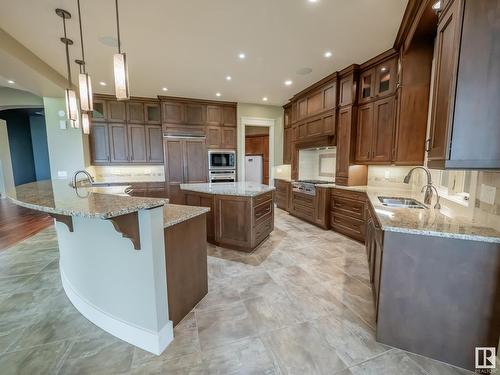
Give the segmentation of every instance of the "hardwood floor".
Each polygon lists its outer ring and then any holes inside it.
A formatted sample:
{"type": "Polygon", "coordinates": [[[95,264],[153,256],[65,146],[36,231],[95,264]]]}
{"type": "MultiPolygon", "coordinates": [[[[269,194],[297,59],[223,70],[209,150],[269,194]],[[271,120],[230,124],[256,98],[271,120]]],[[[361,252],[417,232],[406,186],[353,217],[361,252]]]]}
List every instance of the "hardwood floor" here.
{"type": "Polygon", "coordinates": [[[43,229],[53,224],[53,219],[48,215],[43,213],[18,206],[12,203],[7,199],[0,199],[0,252],[22,240],[33,235],[43,229]]]}

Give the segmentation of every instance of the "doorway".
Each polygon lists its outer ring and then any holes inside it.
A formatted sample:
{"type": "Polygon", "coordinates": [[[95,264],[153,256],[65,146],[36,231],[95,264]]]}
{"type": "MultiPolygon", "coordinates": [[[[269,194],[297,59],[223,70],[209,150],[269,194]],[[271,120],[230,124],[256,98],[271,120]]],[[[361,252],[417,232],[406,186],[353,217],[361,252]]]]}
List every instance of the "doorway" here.
{"type": "Polygon", "coordinates": [[[0,118],[6,122],[8,142],[10,150],[10,155],[15,186],[40,180],[51,179],[45,117],[43,108],[23,108],[21,109],[11,109],[0,111],[0,118]]]}
{"type": "Polygon", "coordinates": [[[250,181],[259,183],[269,185],[269,127],[245,126],[245,181],[250,181]]]}
{"type": "Polygon", "coordinates": [[[262,182],[273,186],[274,145],[275,123],[274,119],[248,117],[241,117],[241,125],[238,130],[238,179],[244,182],[246,175],[246,171],[245,160],[248,153],[249,157],[253,154],[258,156],[262,155],[262,182]],[[253,144],[248,146],[250,150],[247,154],[247,143],[253,144]],[[247,128],[248,130],[249,141],[247,142],[247,128]],[[253,141],[250,141],[251,138],[257,138],[253,141]],[[253,146],[260,149],[252,149],[253,146]],[[254,146],[253,143],[258,144],[258,146],[254,146]],[[264,154],[267,150],[267,155],[264,154]]]}

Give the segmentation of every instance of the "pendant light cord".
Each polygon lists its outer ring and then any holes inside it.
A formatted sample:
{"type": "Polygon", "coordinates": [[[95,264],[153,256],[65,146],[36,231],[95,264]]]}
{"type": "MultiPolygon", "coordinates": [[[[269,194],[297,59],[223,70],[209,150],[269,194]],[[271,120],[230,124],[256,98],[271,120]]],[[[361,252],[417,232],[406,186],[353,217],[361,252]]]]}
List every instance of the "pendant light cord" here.
{"type": "Polygon", "coordinates": [[[72,83],[71,78],[70,58],[69,57],[69,45],[67,37],[66,24],[65,19],[66,21],[66,17],[64,15],[63,18],[63,24],[65,49],[66,53],[66,58],[68,74],[68,88],[71,88],[72,83]]]}
{"type": "Polygon", "coordinates": [[[82,27],[81,15],[80,4],[80,0],[77,0],[78,10],[79,26],[81,42],[81,51],[83,64],[82,64],[81,68],[83,71],[83,73],[86,73],[86,65],[84,51],[84,45],[82,27]]]}
{"type": "Polygon", "coordinates": [[[121,46],[120,35],[119,18],[118,4],[118,0],[115,0],[116,15],[117,31],[117,32],[118,52],[121,53],[121,46]]]}

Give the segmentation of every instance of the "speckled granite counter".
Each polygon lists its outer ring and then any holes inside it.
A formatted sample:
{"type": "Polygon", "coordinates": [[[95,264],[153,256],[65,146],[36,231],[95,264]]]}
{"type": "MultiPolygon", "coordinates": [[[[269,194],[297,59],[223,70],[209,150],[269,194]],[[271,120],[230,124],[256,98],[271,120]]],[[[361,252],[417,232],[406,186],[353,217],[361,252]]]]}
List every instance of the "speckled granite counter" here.
{"type": "Polygon", "coordinates": [[[210,208],[206,207],[191,206],[171,204],[168,204],[163,207],[164,227],[167,228],[175,225],[182,222],[206,213],[210,211],[210,208]]]}
{"type": "Polygon", "coordinates": [[[491,226],[483,212],[476,208],[470,210],[471,216],[466,218],[451,206],[446,205],[445,200],[441,200],[442,208],[438,210],[431,208],[427,209],[399,208],[385,206],[379,201],[378,196],[401,197],[414,198],[423,204],[423,194],[414,191],[391,188],[364,186],[338,186],[334,184],[324,184],[320,186],[366,193],[380,223],[383,230],[395,232],[410,233],[469,240],[473,240],[496,243],[500,243],[500,232],[491,226]]]}
{"type": "Polygon", "coordinates": [[[216,195],[225,195],[249,197],[253,197],[275,190],[275,188],[267,185],[260,184],[249,182],[236,182],[232,183],[207,183],[185,184],[180,185],[181,190],[216,195]]]}
{"type": "Polygon", "coordinates": [[[72,188],[66,180],[45,180],[17,186],[14,193],[9,196],[10,200],[21,206],[40,211],[55,214],[93,218],[107,219],[134,212],[144,209],[148,209],[161,206],[168,203],[168,199],[145,198],[131,197],[124,193],[125,185],[121,186],[105,187],[80,187],[77,189],[72,188]]]}

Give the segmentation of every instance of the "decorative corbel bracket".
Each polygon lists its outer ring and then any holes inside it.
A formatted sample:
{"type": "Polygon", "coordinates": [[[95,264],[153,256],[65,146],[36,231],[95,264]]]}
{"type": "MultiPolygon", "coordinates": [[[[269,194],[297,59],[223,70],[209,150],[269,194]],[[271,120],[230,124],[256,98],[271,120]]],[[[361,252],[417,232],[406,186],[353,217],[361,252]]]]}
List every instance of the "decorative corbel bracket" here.
{"type": "Polygon", "coordinates": [[[53,213],[49,213],[49,215],[55,219],[57,221],[64,224],[68,227],[70,233],[74,231],[73,226],[73,220],[71,216],[58,214],[53,213]]]}
{"type": "Polygon", "coordinates": [[[123,237],[130,239],[133,244],[135,250],[140,250],[140,238],[139,227],[138,212],[131,213],[115,217],[108,219],[113,225],[116,231],[122,234],[123,237]]]}

